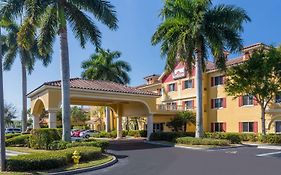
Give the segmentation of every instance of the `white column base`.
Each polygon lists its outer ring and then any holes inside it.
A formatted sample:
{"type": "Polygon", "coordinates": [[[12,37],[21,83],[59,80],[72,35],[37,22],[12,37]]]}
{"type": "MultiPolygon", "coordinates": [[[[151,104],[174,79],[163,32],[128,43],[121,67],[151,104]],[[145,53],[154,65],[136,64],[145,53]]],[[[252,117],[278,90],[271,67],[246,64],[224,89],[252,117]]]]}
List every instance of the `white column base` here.
{"type": "Polygon", "coordinates": [[[37,129],[40,128],[39,121],[39,116],[33,115],[33,129],[37,129]]]}
{"type": "Polygon", "coordinates": [[[147,139],[148,141],[150,136],[153,132],[153,114],[149,114],[147,120],[147,139]]]}
{"type": "Polygon", "coordinates": [[[122,116],[117,116],[117,138],[115,139],[122,139],[122,116]]]}
{"type": "Polygon", "coordinates": [[[56,111],[49,111],[49,124],[48,122],[49,128],[57,128],[57,124],[56,117],[57,119],[56,115],[56,111]]]}

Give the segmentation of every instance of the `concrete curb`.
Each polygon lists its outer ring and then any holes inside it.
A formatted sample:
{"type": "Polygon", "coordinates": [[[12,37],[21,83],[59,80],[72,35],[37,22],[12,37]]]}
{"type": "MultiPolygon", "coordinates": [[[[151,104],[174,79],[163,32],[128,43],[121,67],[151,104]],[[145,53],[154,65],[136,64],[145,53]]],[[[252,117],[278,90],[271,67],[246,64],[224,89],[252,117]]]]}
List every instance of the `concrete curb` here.
{"type": "Polygon", "coordinates": [[[118,162],[118,160],[115,155],[111,154],[105,154],[108,155],[113,156],[113,159],[111,161],[97,166],[85,168],[78,169],[66,171],[62,171],[58,172],[48,173],[50,175],[67,175],[74,174],[83,173],[85,172],[97,170],[109,167],[113,165],[118,162]]]}
{"type": "Polygon", "coordinates": [[[193,147],[178,145],[165,143],[161,143],[152,141],[145,141],[145,143],[147,143],[151,144],[164,146],[171,147],[180,148],[194,150],[202,150],[209,151],[224,150],[234,148],[246,147],[246,145],[242,145],[230,146],[210,148],[198,147],[193,147]]]}

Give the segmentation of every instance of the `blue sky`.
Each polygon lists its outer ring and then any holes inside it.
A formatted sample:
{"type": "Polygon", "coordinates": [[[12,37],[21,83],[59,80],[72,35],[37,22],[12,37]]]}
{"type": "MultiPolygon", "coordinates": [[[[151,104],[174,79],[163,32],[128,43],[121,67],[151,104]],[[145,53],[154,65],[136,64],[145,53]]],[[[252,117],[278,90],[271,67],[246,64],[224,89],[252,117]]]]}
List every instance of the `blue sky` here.
{"type": "MultiPolygon", "coordinates": [[[[162,0],[111,0],[111,2],[116,8],[119,21],[119,29],[116,31],[110,31],[104,26],[98,23],[99,28],[102,32],[102,47],[106,49],[122,51],[122,55],[121,59],[130,63],[132,67],[132,71],[130,73],[131,81],[130,85],[134,86],[144,83],[143,77],[152,73],[160,74],[163,70],[165,61],[160,56],[160,51],[159,46],[151,46],[150,39],[156,28],[161,22],[158,15],[162,6],[162,0]]],[[[254,0],[213,0],[214,4],[222,3],[235,5],[244,8],[248,13],[253,22],[245,24],[245,30],[243,34],[244,46],[258,42],[263,42],[267,44],[273,44],[278,45],[281,41],[281,14],[280,9],[281,5],[281,1],[275,0],[258,1],[254,0]]],[[[35,71],[28,77],[28,91],[30,91],[47,81],[57,80],[60,79],[59,45],[57,41],[54,46],[53,62],[47,68],[43,67],[40,62],[36,63],[35,71]]],[[[21,107],[21,71],[18,58],[9,72],[4,72],[4,98],[7,103],[13,103],[17,108],[17,112],[20,113],[21,107]]],[[[81,49],[78,42],[70,32],[69,37],[70,63],[71,77],[79,77],[82,71],[80,67],[83,60],[88,59],[95,49],[92,45],[88,44],[85,49],[81,49]]]]}

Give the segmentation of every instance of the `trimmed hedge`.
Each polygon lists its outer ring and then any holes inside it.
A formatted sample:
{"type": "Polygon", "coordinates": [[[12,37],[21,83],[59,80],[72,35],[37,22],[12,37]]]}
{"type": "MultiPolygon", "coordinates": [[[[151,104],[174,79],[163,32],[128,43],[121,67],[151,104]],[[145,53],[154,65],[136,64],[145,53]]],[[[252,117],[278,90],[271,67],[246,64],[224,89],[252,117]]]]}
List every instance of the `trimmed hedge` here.
{"type": "Polygon", "coordinates": [[[252,133],[232,133],[216,132],[206,132],[205,134],[205,138],[209,138],[222,139],[226,139],[231,141],[231,143],[241,143],[241,141],[247,141],[254,142],[258,141],[259,137],[259,135],[252,133]]]}
{"type": "Polygon", "coordinates": [[[36,149],[46,149],[46,150],[50,149],[50,144],[54,142],[55,141],[61,140],[62,136],[62,130],[60,129],[54,129],[44,128],[42,129],[34,129],[31,131],[31,135],[29,140],[30,144],[30,147],[36,149]]]}
{"type": "Polygon", "coordinates": [[[9,133],[11,134],[5,134],[5,138],[6,140],[20,135],[22,134],[18,133],[13,133],[15,134],[9,133]]]}
{"type": "Polygon", "coordinates": [[[160,140],[162,141],[175,142],[177,138],[182,137],[194,137],[195,135],[195,133],[191,132],[156,132],[151,134],[149,140],[154,141],[160,141],[160,140]]]}
{"type": "MultiPolygon", "coordinates": [[[[115,129],[114,131],[108,132],[102,131],[98,134],[95,135],[96,138],[116,138],[117,136],[117,132],[115,129]]],[[[124,130],[122,132],[122,137],[126,137],[128,135],[128,131],[124,130]]]]}
{"type": "Polygon", "coordinates": [[[81,155],[80,161],[88,161],[97,159],[101,157],[102,153],[100,148],[92,147],[77,147],[73,148],[69,148],[65,150],[63,150],[41,153],[34,153],[23,155],[13,156],[8,159],[7,160],[7,170],[10,171],[25,171],[44,170],[48,170],[62,167],[72,163],[73,161],[71,157],[72,157],[74,151],[76,150],[80,153],[80,157],[81,155]]]}
{"type": "Polygon", "coordinates": [[[29,146],[29,142],[30,134],[23,134],[25,135],[20,135],[13,137],[10,138],[6,140],[5,141],[6,146],[15,146],[24,147],[29,146]]]}
{"type": "Polygon", "coordinates": [[[139,137],[147,137],[147,131],[145,130],[129,130],[128,132],[128,136],[139,137]]]}
{"type": "Polygon", "coordinates": [[[89,139],[91,140],[85,140],[81,142],[73,142],[71,143],[63,141],[56,141],[52,142],[49,146],[50,150],[60,150],[68,148],[76,147],[87,146],[97,147],[101,148],[101,150],[103,153],[108,146],[109,146],[109,142],[108,141],[98,140],[93,140],[89,139]]]}
{"type": "Polygon", "coordinates": [[[203,138],[186,137],[176,138],[176,143],[180,144],[195,145],[206,145],[223,146],[228,146],[230,142],[228,140],[220,139],[203,138]]]}
{"type": "Polygon", "coordinates": [[[263,143],[276,144],[281,144],[281,135],[275,134],[268,134],[264,136],[262,134],[259,138],[259,141],[263,143]]]}

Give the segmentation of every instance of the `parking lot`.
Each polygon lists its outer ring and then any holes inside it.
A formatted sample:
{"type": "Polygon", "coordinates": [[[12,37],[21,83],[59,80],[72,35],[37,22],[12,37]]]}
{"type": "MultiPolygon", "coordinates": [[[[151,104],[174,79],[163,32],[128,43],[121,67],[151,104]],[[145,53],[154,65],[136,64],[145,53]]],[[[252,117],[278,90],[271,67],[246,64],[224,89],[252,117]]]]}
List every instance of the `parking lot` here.
{"type": "Polygon", "coordinates": [[[281,175],[281,155],[280,150],[258,149],[255,147],[242,147],[226,149],[202,150],[195,150],[182,148],[168,147],[150,144],[140,141],[120,142],[115,142],[111,143],[109,151],[117,155],[119,162],[116,164],[108,168],[92,172],[84,173],[82,174],[105,175],[157,175],[159,174],[164,175],[181,174],[204,175],[206,174],[211,175],[241,175],[245,174],[250,175],[281,175]],[[276,151],[276,155],[272,153],[276,151]]]}

